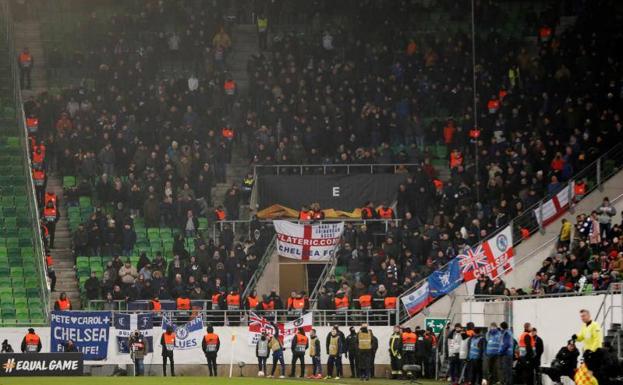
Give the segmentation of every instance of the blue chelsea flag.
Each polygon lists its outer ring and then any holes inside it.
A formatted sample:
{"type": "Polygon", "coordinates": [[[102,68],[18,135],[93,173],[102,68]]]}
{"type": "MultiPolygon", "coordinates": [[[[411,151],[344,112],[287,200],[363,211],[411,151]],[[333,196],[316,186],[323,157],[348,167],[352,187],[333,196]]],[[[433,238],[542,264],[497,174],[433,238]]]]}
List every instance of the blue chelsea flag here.
{"type": "Polygon", "coordinates": [[[64,352],[67,341],[72,339],[78,351],[83,353],[84,360],[103,360],[107,358],[109,331],[112,316],[112,312],[88,312],[66,311],[53,311],[51,317],[51,352],[64,352]]]}
{"type": "Polygon", "coordinates": [[[434,272],[429,276],[428,280],[431,296],[435,298],[449,293],[461,284],[462,280],[462,275],[460,269],[459,263],[457,258],[453,258],[444,269],[434,272]]]}

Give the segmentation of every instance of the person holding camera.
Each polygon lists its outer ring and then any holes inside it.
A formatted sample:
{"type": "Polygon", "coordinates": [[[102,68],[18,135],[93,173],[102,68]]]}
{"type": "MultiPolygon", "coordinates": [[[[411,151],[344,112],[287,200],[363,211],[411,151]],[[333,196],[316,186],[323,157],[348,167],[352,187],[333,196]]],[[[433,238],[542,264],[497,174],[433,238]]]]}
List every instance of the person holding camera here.
{"type": "Polygon", "coordinates": [[[544,367],[540,368],[541,372],[549,377],[555,383],[561,383],[561,376],[567,376],[573,380],[576,367],[579,355],[579,352],[576,347],[573,339],[568,340],[567,344],[560,349],[549,367],[544,367]]]}
{"type": "Polygon", "coordinates": [[[131,334],[128,343],[130,350],[131,357],[134,363],[135,376],[144,376],[144,359],[148,351],[148,342],[140,332],[137,330],[131,334]]]}

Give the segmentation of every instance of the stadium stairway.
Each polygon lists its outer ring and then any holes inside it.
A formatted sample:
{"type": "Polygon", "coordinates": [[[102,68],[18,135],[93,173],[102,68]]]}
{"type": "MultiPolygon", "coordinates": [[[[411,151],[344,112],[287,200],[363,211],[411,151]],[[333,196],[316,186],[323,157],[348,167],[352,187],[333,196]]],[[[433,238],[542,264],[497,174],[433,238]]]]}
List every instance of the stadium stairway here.
{"type": "MultiPolygon", "coordinates": [[[[16,49],[21,51],[24,47],[28,47],[34,59],[34,66],[32,72],[32,85],[31,90],[22,90],[23,99],[26,100],[35,95],[47,90],[47,83],[45,67],[45,57],[40,32],[40,25],[38,21],[34,19],[29,19],[15,23],[15,43],[16,49]]],[[[15,52],[15,58],[20,52],[15,52]]]]}
{"type": "MultiPolygon", "coordinates": [[[[579,202],[570,210],[548,226],[543,233],[535,232],[532,236],[515,247],[515,258],[517,258],[513,271],[503,278],[507,287],[525,288],[530,286],[531,280],[535,274],[540,268],[544,259],[550,256],[555,249],[557,237],[560,231],[560,222],[563,217],[575,224],[575,216],[581,213],[589,213],[598,207],[604,197],[609,197],[618,212],[612,221],[618,224],[621,220],[621,212],[623,208],[623,171],[620,171],[603,184],[601,189],[596,189],[579,202]]],[[[412,327],[424,325],[425,318],[446,318],[451,314],[460,312],[461,306],[466,296],[472,295],[475,281],[470,284],[462,284],[449,295],[443,297],[407,321],[403,325],[412,327]]]]}
{"type": "Polygon", "coordinates": [[[237,24],[234,28],[232,32],[233,43],[231,56],[228,60],[231,73],[238,86],[238,91],[239,95],[247,95],[249,81],[248,80],[247,65],[250,56],[258,52],[258,41],[256,24],[237,24]]]}
{"type": "MultiPolygon", "coordinates": [[[[80,295],[76,273],[74,269],[74,261],[71,242],[72,237],[69,227],[69,222],[67,210],[64,204],[63,189],[62,182],[57,175],[53,175],[48,178],[47,190],[56,194],[61,204],[59,208],[61,217],[56,225],[54,248],[51,251],[54,262],[54,268],[57,277],[56,292],[66,292],[71,302],[74,309],[81,309],[80,295]]],[[[58,299],[58,295],[52,294],[50,300],[50,306],[52,307],[55,300],[58,299]]]]}

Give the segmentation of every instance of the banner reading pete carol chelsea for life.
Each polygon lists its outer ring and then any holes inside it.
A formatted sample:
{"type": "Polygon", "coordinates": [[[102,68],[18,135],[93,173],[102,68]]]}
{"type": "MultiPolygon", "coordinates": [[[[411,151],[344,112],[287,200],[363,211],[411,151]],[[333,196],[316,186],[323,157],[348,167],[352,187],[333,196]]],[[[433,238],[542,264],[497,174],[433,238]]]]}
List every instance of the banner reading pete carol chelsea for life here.
{"type": "Polygon", "coordinates": [[[329,261],[334,254],[340,241],[344,228],[344,223],[310,224],[301,224],[280,220],[275,220],[274,224],[277,235],[277,243],[279,255],[289,258],[307,261],[329,261]]]}

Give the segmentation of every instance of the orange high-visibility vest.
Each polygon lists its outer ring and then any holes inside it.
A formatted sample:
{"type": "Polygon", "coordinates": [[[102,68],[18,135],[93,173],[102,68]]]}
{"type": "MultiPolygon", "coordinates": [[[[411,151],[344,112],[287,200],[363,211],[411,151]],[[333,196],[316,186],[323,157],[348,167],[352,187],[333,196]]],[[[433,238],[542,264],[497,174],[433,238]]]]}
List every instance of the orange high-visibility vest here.
{"type": "Polygon", "coordinates": [[[255,309],[257,306],[259,302],[257,298],[258,297],[248,296],[247,299],[248,305],[250,309],[255,309]]]}
{"type": "Polygon", "coordinates": [[[520,231],[521,235],[524,240],[529,238],[530,237],[530,233],[529,229],[524,227],[525,228],[521,228],[520,231]]]}
{"type": "Polygon", "coordinates": [[[295,347],[296,352],[304,352],[306,349],[308,341],[308,337],[307,336],[300,334],[295,335],[297,336],[296,349],[295,347]]]}
{"type": "Polygon", "coordinates": [[[386,208],[380,207],[377,211],[378,215],[383,219],[392,219],[394,213],[392,208],[386,208]]]}
{"type": "Polygon", "coordinates": [[[469,137],[472,139],[478,139],[480,137],[480,133],[481,133],[479,129],[474,128],[469,131],[469,137]]]}
{"type": "Polygon", "coordinates": [[[343,311],[348,309],[349,307],[349,301],[347,296],[345,296],[342,298],[337,297],[334,299],[336,311],[337,310],[341,310],[343,311]]]}
{"type": "Polygon", "coordinates": [[[236,84],[234,80],[229,80],[225,82],[223,87],[226,95],[234,95],[236,88],[236,84]]]}
{"type": "Polygon", "coordinates": [[[408,333],[406,332],[402,334],[403,350],[406,351],[415,351],[415,345],[417,341],[417,335],[413,332],[408,333]]]}
{"type": "Polygon", "coordinates": [[[505,89],[501,89],[498,94],[498,98],[501,100],[503,100],[507,94],[507,91],[505,89]]]}
{"type": "Polygon", "coordinates": [[[29,66],[32,64],[32,55],[29,53],[21,52],[19,56],[19,60],[20,64],[24,65],[29,66]]]}
{"type": "Polygon", "coordinates": [[[461,153],[457,151],[455,151],[450,154],[450,169],[457,168],[463,163],[463,157],[461,153]]]}
{"type": "Polygon", "coordinates": [[[491,99],[490,101],[489,99],[487,106],[489,113],[495,113],[500,107],[500,101],[498,100],[491,99]]]}
{"type": "Polygon", "coordinates": [[[299,310],[300,310],[304,309],[305,303],[305,299],[301,298],[295,298],[293,299],[292,300],[292,308],[299,310]]]}
{"type": "Polygon", "coordinates": [[[38,350],[38,346],[40,342],[40,338],[37,334],[29,333],[25,335],[26,352],[35,352],[38,350]]]}
{"type": "Polygon", "coordinates": [[[214,211],[216,212],[215,213],[218,221],[219,220],[220,221],[225,220],[226,216],[225,211],[223,210],[218,209],[214,211]]]}
{"type": "Polygon", "coordinates": [[[583,182],[576,182],[574,186],[574,192],[576,196],[584,196],[586,193],[586,184],[583,182]]]}
{"type": "Polygon", "coordinates": [[[219,308],[220,299],[221,295],[220,293],[215,293],[217,294],[213,294],[211,298],[212,304],[212,309],[214,310],[218,310],[219,308]]]}
{"type": "Polygon", "coordinates": [[[547,26],[544,26],[539,29],[539,38],[540,36],[541,40],[546,41],[550,39],[552,34],[552,30],[551,28],[547,26]]]}
{"type": "Polygon", "coordinates": [[[228,127],[224,127],[221,132],[223,137],[227,139],[233,139],[234,137],[234,130],[228,127]]]}
{"type": "Polygon", "coordinates": [[[33,181],[35,185],[35,186],[40,187],[44,186],[45,182],[45,172],[41,170],[33,170],[33,181]]]}
{"type": "Polygon", "coordinates": [[[56,200],[57,198],[55,193],[47,192],[46,192],[44,196],[44,204],[47,205],[47,203],[51,201],[56,208],[56,200]]]}
{"type": "Polygon", "coordinates": [[[227,295],[226,299],[228,310],[238,310],[240,307],[240,303],[241,299],[239,294],[230,294],[228,295],[227,295]]]}
{"type": "Polygon", "coordinates": [[[39,123],[38,118],[32,117],[30,117],[26,119],[26,127],[28,131],[32,133],[37,131],[38,129],[38,125],[39,123]]]}
{"type": "Polygon", "coordinates": [[[397,299],[397,297],[386,297],[384,300],[384,305],[385,309],[396,309],[397,299]]]}
{"type": "Polygon", "coordinates": [[[206,347],[207,352],[215,352],[219,342],[219,338],[217,334],[213,333],[207,333],[204,337],[204,341],[205,341],[207,346],[206,347]]]}
{"type": "Polygon", "coordinates": [[[160,311],[161,309],[161,305],[160,301],[156,300],[151,300],[151,304],[153,312],[154,311],[160,311]]]}
{"type": "Polygon", "coordinates": [[[274,300],[272,300],[268,302],[263,302],[263,309],[269,311],[271,311],[275,309],[275,304],[274,300]]]}
{"type": "Polygon", "coordinates": [[[364,207],[361,211],[361,212],[362,219],[371,219],[374,217],[374,213],[372,209],[369,207],[364,207]]]}
{"type": "Polygon", "coordinates": [[[44,153],[42,152],[33,152],[32,157],[32,158],[33,165],[40,165],[43,163],[44,159],[44,153]]]}
{"type": "Polygon", "coordinates": [[[437,179],[433,179],[433,183],[436,189],[436,190],[441,191],[443,188],[443,182],[441,180],[437,179]]]}
{"type": "Polygon", "coordinates": [[[164,333],[163,335],[165,346],[167,350],[171,351],[174,349],[176,334],[174,333],[168,334],[170,333],[164,333]]]}
{"type": "Polygon", "coordinates": [[[57,302],[59,309],[62,311],[70,310],[71,306],[69,299],[61,300],[60,298],[57,302]]]}
{"type": "Polygon", "coordinates": [[[179,297],[176,302],[177,308],[179,310],[190,310],[191,308],[191,302],[189,298],[185,298],[179,297]]]}
{"type": "Polygon", "coordinates": [[[299,216],[299,220],[310,220],[312,219],[311,215],[309,211],[303,211],[305,210],[301,211],[300,210],[299,216]]]}
{"type": "Polygon", "coordinates": [[[44,210],[44,219],[49,222],[55,221],[57,216],[57,212],[55,207],[45,207],[44,210]]]}
{"type": "Polygon", "coordinates": [[[371,309],[372,303],[372,296],[369,294],[364,294],[359,297],[359,304],[361,309],[363,310],[367,310],[371,309]]]}
{"type": "Polygon", "coordinates": [[[46,257],[46,266],[50,267],[51,266],[54,264],[53,259],[53,257],[49,254],[47,254],[46,257]]]}

